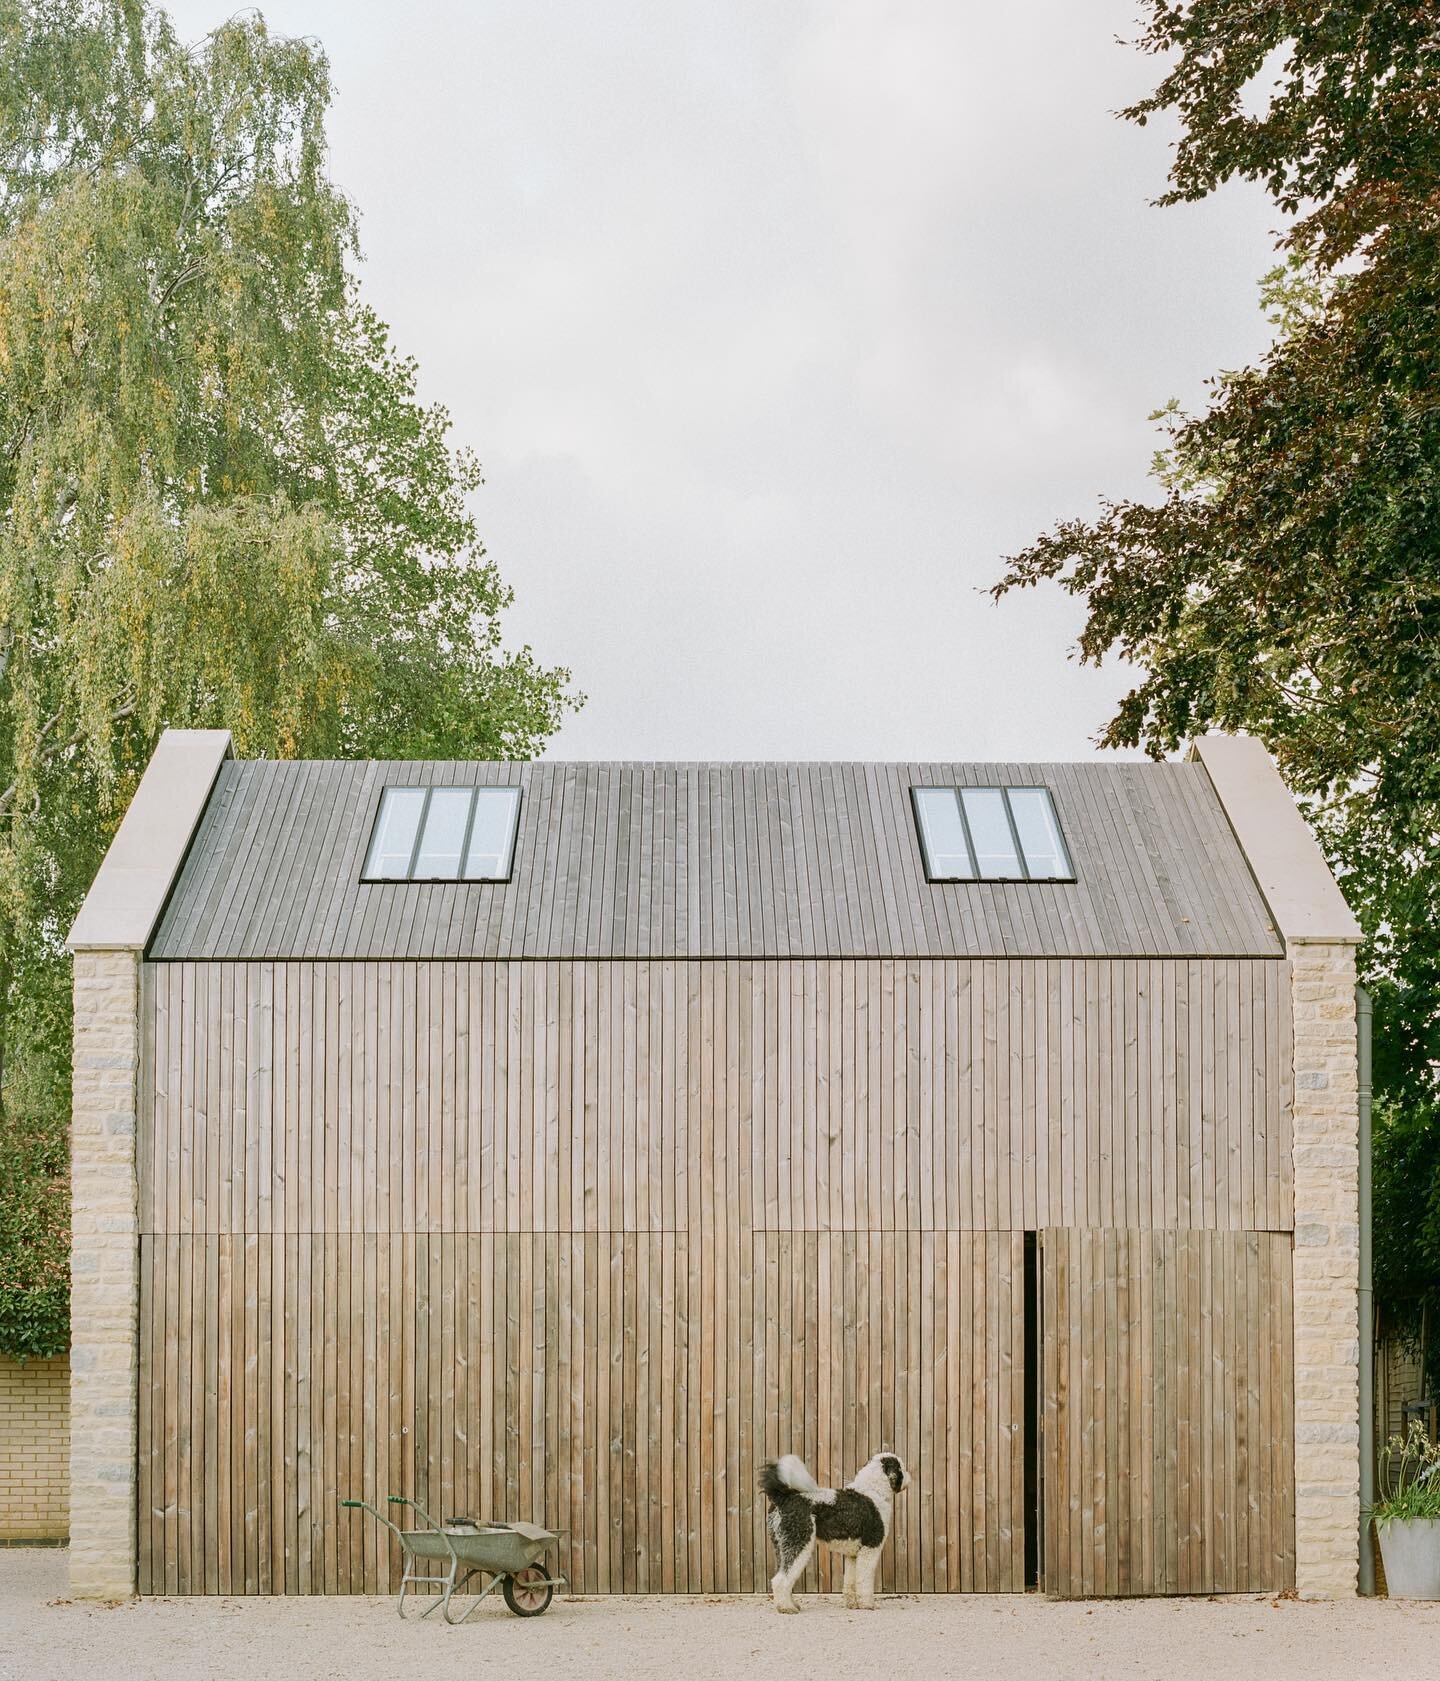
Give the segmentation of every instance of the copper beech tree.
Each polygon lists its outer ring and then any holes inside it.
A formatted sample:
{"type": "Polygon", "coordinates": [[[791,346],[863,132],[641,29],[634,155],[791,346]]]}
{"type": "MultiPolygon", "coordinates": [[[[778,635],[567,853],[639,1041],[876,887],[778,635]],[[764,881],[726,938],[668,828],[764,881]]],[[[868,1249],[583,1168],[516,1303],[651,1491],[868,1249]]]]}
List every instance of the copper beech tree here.
{"type": "Polygon", "coordinates": [[[1140,46],[1169,63],[1154,93],[1124,114],[1139,123],[1164,112],[1180,119],[1166,203],[1201,198],[1234,177],[1262,182],[1285,217],[1284,262],[1264,286],[1277,337],[1261,364],[1215,378],[1203,413],[1164,409],[1155,500],[1104,503],[1097,518],[1065,521],[1010,560],[995,595],[1054,579],[1088,606],[1079,653],[1090,662],[1118,652],[1141,669],[1101,741],[1165,754],[1206,728],[1249,731],[1265,741],[1308,809],[1367,935],[1360,970],[1376,996],[1377,1180],[1376,1288],[1393,1321],[1416,1333],[1440,1296],[1440,708],[1440,4],[1366,0],[1290,0],[1272,5],[1147,0],[1140,46]]]}

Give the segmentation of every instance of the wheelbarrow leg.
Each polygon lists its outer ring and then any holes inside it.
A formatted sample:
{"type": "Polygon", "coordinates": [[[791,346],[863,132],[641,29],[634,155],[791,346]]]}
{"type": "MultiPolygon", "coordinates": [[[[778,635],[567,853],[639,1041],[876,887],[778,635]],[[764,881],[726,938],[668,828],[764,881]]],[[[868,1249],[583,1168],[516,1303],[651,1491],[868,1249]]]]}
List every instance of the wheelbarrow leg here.
{"type": "Polygon", "coordinates": [[[440,1600],[429,1607],[423,1616],[427,1616],[437,1608],[441,1610],[443,1620],[449,1621],[448,1609],[450,1598],[455,1586],[458,1563],[458,1559],[452,1548],[448,1569],[444,1577],[432,1578],[442,1584],[440,1600]]]}
{"type": "MultiPolygon", "coordinates": [[[[340,1502],[342,1507],[367,1511],[394,1535],[402,1550],[402,1575],[396,1605],[397,1613],[401,1619],[405,1619],[405,1600],[410,1583],[442,1579],[414,1573],[412,1567],[415,1562],[415,1555],[406,1540],[403,1532],[381,1511],[368,1501],[345,1499],[340,1502]]],[[[390,1503],[395,1504],[405,1503],[398,1497],[390,1496],[390,1503]]],[[[436,1607],[432,1605],[420,1617],[427,1615],[436,1607]]],[[[452,1577],[453,1573],[453,1556],[452,1552],[452,1577]]]]}
{"type": "Polygon", "coordinates": [[[457,1586],[468,1580],[473,1572],[467,1571],[458,1585],[456,1578],[458,1560],[452,1556],[450,1568],[444,1584],[439,1604],[443,1620],[448,1623],[454,1622],[449,1613],[450,1600],[457,1586]]]}
{"type": "Polygon", "coordinates": [[[444,1528],[426,1511],[414,1501],[398,1495],[387,1496],[387,1504],[411,1507],[425,1523],[441,1537],[445,1544],[450,1565],[445,1575],[412,1573],[411,1566],[416,1556],[401,1532],[385,1518],[380,1519],[395,1530],[405,1554],[405,1568],[396,1609],[403,1620],[405,1599],[407,1586],[412,1583],[425,1582],[441,1585],[441,1597],[424,1610],[416,1620],[422,1620],[438,1608],[448,1622],[448,1603],[454,1588],[459,1558],[444,1528]]]}
{"type": "MultiPolygon", "coordinates": [[[[475,1596],[474,1601],[459,1617],[452,1617],[448,1609],[450,1596],[447,1591],[444,1603],[443,1612],[445,1621],[453,1626],[465,1623],[480,1608],[481,1602],[501,1585],[504,1579],[502,1576],[493,1576],[488,1584],[475,1596]]],[[[457,1586],[462,1587],[473,1575],[482,1574],[480,1570],[468,1570],[457,1586]]]]}
{"type": "Polygon", "coordinates": [[[404,1557],[404,1565],[397,1604],[397,1614],[405,1621],[405,1601],[409,1587],[420,1583],[442,1585],[443,1599],[434,1599],[414,1620],[422,1620],[431,1614],[447,1600],[453,1583],[457,1561],[452,1551],[448,1572],[444,1576],[417,1570],[418,1556],[401,1535],[401,1544],[404,1557]]]}

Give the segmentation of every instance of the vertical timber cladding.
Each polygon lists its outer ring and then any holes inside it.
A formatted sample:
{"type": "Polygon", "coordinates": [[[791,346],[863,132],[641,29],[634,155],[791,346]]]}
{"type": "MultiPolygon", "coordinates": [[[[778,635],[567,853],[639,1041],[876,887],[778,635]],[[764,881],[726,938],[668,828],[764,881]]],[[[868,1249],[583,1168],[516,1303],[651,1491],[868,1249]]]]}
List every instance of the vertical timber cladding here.
{"type": "Polygon", "coordinates": [[[771,1568],[752,1480],[759,1458],[794,1449],[827,1479],[848,1475],[878,1444],[894,1444],[916,1467],[881,1583],[907,1591],[1019,1590],[1023,1585],[1023,1232],[1046,1227],[1195,1227],[1226,1233],[1289,1226],[1288,992],[1280,962],[1213,960],[883,960],[508,962],[165,962],[144,967],[148,1040],[139,1149],[141,1213],[140,1587],[145,1593],[383,1591],[397,1567],[376,1526],[337,1507],[345,1495],[407,1492],[436,1512],[531,1518],[571,1530],[557,1563],[580,1591],[744,1591],[763,1587],[771,1568]]]}
{"type": "Polygon", "coordinates": [[[1295,1578],[1293,1348],[1290,1234],[1248,1231],[1059,1230],[1042,1233],[1045,1410],[1043,1426],[1044,1578],[1047,1591],[1064,1597],[1276,1591],[1292,1586],[1295,1578]]]}

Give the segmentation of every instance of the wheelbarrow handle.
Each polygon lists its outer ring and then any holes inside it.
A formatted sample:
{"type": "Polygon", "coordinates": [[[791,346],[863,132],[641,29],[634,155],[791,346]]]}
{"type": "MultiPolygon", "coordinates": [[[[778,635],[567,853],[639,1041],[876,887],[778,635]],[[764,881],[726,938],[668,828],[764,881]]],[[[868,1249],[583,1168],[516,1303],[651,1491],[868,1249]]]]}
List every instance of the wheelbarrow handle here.
{"type": "Polygon", "coordinates": [[[416,1502],[406,1497],[392,1494],[387,1497],[388,1503],[409,1506],[430,1528],[446,1538],[447,1547],[453,1554],[453,1550],[444,1527],[440,1524],[423,1508],[416,1502]]]}
{"type": "Polygon", "coordinates": [[[385,1513],[366,1500],[344,1499],[339,1504],[344,1508],[358,1509],[369,1512],[374,1517],[399,1540],[403,1550],[405,1544],[401,1530],[389,1520],[385,1513]]]}

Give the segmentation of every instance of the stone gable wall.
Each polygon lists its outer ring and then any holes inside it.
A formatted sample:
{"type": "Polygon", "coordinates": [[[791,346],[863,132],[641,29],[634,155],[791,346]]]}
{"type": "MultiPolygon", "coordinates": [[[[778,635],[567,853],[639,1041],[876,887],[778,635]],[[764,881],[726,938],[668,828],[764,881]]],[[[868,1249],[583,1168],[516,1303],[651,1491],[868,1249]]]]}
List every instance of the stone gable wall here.
{"type": "Polygon", "coordinates": [[[1348,944],[1292,943],[1290,951],[1294,1024],[1294,1277],[1296,1496],[1296,1588],[1302,1598],[1353,1596],[1358,1586],[1359,1469],[1358,1217],[1358,1091],[1354,948],[1348,944]]]}
{"type": "Polygon", "coordinates": [[[74,1597],[125,1598],[134,1592],[138,1341],[138,1231],[135,1154],[139,1033],[137,953],[77,953],[74,968],[73,1170],[70,1589],[74,1597]]]}

